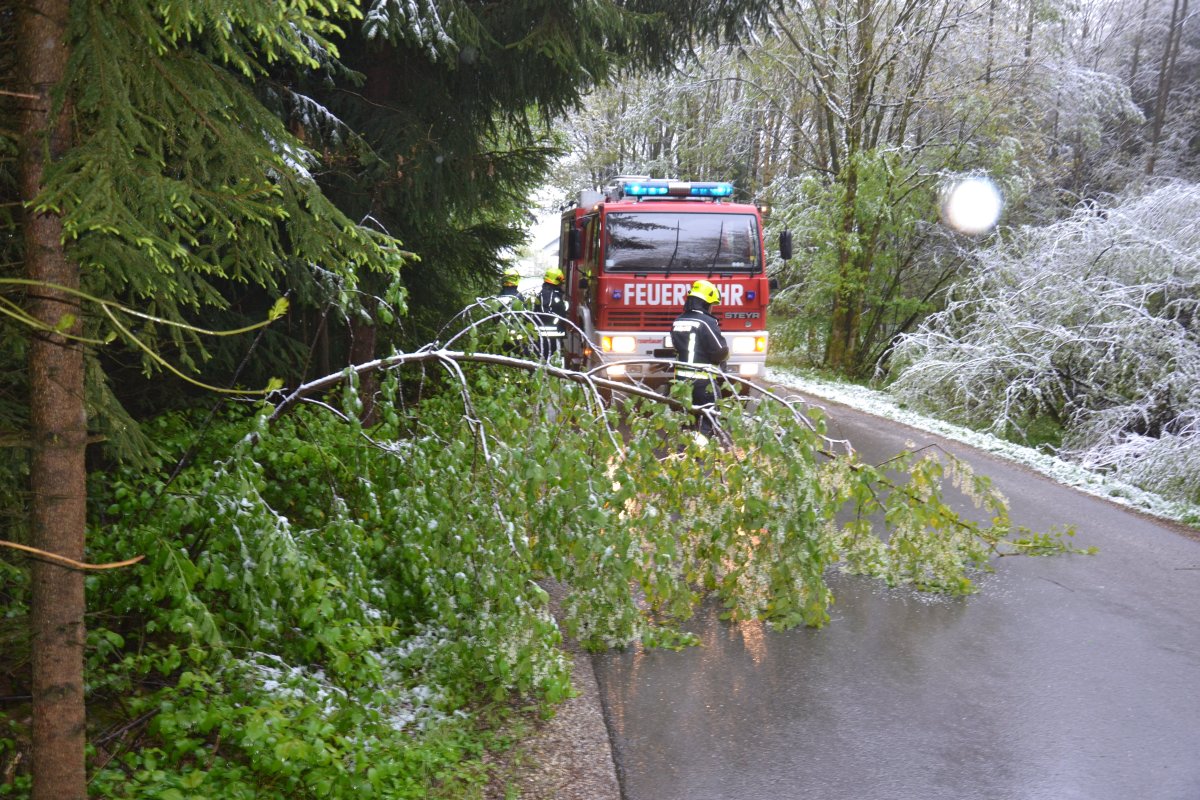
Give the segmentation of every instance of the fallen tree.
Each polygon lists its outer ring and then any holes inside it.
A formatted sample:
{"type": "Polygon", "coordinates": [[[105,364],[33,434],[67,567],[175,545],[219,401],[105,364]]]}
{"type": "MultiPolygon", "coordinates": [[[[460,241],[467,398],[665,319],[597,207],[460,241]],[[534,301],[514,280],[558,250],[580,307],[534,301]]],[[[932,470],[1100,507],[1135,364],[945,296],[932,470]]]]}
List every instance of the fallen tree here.
{"type": "MultiPolygon", "coordinates": [[[[761,618],[778,627],[827,623],[829,569],[842,569],[929,591],[967,595],[995,556],[1069,551],[1061,536],[1012,529],[1004,498],[963,463],[935,451],[899,454],[883,466],[863,464],[848,446],[825,437],[820,412],[779,394],[727,396],[713,412],[721,434],[711,441],[695,435],[689,399],[487,350],[505,341],[497,315],[486,315],[440,345],[360,364],[261,400],[225,406],[213,416],[174,413],[146,424],[163,453],[157,469],[118,468],[92,478],[89,561],[105,564],[144,554],[143,563],[90,576],[89,676],[93,790],[108,796],[246,796],[287,798],[314,787],[324,797],[357,797],[368,791],[395,797],[450,796],[482,778],[478,758],[491,703],[522,696],[553,704],[569,691],[568,665],[559,646],[564,632],[598,649],[629,644],[683,646],[692,640],[679,626],[706,595],[719,596],[731,618],[761,618]],[[568,586],[562,631],[539,584],[548,577],[568,586]],[[378,376],[371,424],[363,424],[362,376],[378,376]],[[982,523],[952,509],[960,491],[980,505],[982,523]],[[602,403],[604,391],[622,395],[619,403],[602,403]]],[[[13,729],[0,736],[0,758],[15,764],[23,734],[13,729]]]]}

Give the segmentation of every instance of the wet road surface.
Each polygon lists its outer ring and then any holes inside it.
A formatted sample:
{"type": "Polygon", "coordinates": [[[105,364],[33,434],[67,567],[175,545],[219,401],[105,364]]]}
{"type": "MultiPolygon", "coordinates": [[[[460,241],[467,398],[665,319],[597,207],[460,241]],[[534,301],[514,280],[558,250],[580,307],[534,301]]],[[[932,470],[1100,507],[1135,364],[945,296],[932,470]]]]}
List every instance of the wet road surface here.
{"type": "Polygon", "coordinates": [[[832,620],[824,629],[775,632],[757,623],[730,624],[717,619],[718,608],[705,607],[690,624],[704,644],[683,652],[633,650],[594,658],[625,800],[748,800],[752,798],[1064,800],[1200,800],[1200,541],[1172,527],[1047,481],[1019,467],[888,421],[825,403],[842,434],[871,462],[881,462],[911,442],[939,441],[989,475],[1011,500],[1013,521],[1043,530],[1055,523],[1077,525],[1077,544],[1101,547],[1100,555],[1001,559],[969,599],[946,599],[886,588],[867,579],[834,575],[832,620]]]}

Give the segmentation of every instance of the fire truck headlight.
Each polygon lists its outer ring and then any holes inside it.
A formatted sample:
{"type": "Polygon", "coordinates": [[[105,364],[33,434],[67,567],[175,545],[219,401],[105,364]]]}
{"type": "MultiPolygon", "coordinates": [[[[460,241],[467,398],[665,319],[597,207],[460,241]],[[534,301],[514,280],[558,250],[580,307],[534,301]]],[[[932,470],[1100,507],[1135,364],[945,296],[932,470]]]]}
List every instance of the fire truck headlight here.
{"type": "Polygon", "coordinates": [[[756,362],[752,362],[750,363],[743,363],[739,365],[739,374],[744,377],[751,377],[759,374],[760,364],[756,362]]]}
{"type": "Polygon", "coordinates": [[[636,341],[634,336],[604,336],[602,339],[602,348],[605,352],[622,353],[632,353],[636,351],[636,341]]]}
{"type": "Polygon", "coordinates": [[[623,377],[626,373],[626,366],[623,364],[616,364],[606,367],[606,371],[607,377],[623,377]]]}
{"type": "Polygon", "coordinates": [[[730,350],[732,354],[748,354],[756,352],[756,337],[746,336],[736,336],[731,338],[730,345],[730,350]]]}

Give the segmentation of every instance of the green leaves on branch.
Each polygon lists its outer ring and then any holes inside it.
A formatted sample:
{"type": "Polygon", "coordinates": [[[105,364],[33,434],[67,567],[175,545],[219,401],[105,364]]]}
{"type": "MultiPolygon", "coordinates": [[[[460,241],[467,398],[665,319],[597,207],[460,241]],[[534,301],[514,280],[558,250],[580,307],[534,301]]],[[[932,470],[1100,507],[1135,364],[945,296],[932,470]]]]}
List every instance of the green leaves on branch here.
{"type": "MultiPolygon", "coordinates": [[[[519,694],[557,701],[569,691],[568,667],[559,645],[565,632],[598,649],[635,642],[678,648],[695,640],[677,627],[707,595],[717,596],[734,619],[761,618],[778,627],[825,624],[833,598],[826,578],[834,568],[950,594],[967,594],[994,554],[1064,550],[1052,536],[1029,535],[1011,544],[1005,500],[961,462],[932,452],[905,454],[878,468],[833,451],[818,415],[774,398],[723,401],[721,416],[729,446],[702,441],[684,427],[690,418],[664,398],[634,397],[618,408],[600,408],[588,383],[536,364],[472,361],[486,355],[432,351],[386,360],[376,404],[380,424],[362,427],[356,371],[319,384],[323,399],[296,392],[278,410],[225,418],[170,486],[128,473],[110,474],[94,487],[102,509],[92,539],[99,553],[146,552],[148,568],[91,578],[94,601],[116,637],[96,629],[92,685],[138,684],[152,672],[178,677],[173,686],[141,694],[135,713],[153,712],[164,764],[215,763],[213,796],[269,785],[277,798],[319,784],[332,799],[376,793],[398,798],[433,796],[440,785],[418,762],[448,773],[469,752],[459,737],[472,709],[519,694]],[[551,614],[547,580],[563,586],[561,626],[551,614]],[[977,502],[982,523],[953,510],[959,495],[977,502]]],[[[178,787],[192,778],[149,764],[146,750],[121,771],[103,770],[99,782],[178,787]]],[[[157,421],[155,437],[183,452],[192,439],[187,417],[157,421]]]]}

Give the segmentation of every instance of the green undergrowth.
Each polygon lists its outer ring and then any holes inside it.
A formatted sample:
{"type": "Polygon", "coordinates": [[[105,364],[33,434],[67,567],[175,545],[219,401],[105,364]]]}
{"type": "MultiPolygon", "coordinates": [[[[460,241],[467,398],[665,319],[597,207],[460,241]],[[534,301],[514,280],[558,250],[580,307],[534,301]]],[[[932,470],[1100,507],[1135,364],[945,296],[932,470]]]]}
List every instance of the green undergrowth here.
{"type": "MultiPolygon", "coordinates": [[[[998,552],[1064,552],[1061,536],[1010,530],[1005,501],[965,465],[934,453],[902,454],[882,472],[830,451],[828,442],[788,406],[727,400],[722,416],[731,442],[705,442],[685,430],[687,415],[640,401],[602,410],[589,390],[547,375],[465,365],[438,391],[416,386],[420,374],[386,376],[375,424],[363,427],[353,378],[319,404],[301,405],[268,425],[270,406],[232,408],[211,425],[185,413],[158,418],[146,427],[162,452],[158,470],[113,469],[91,476],[90,562],[146,556],[137,566],[88,577],[91,794],[111,798],[473,798],[493,779],[484,755],[509,744],[513,707],[550,708],[570,692],[569,663],[560,646],[565,632],[593,648],[691,643],[676,627],[707,594],[719,595],[732,618],[764,618],[779,627],[825,624],[831,599],[825,576],[834,565],[896,584],[961,595],[973,591],[973,578],[998,552]],[[548,577],[567,585],[561,630],[539,581],[548,577]],[[982,525],[953,511],[948,495],[976,500],[982,525]]],[[[24,733],[0,729],[0,764],[13,764],[24,733]]],[[[23,770],[0,795],[21,791],[23,770]]],[[[26,599],[16,590],[14,619],[26,599]]]]}

